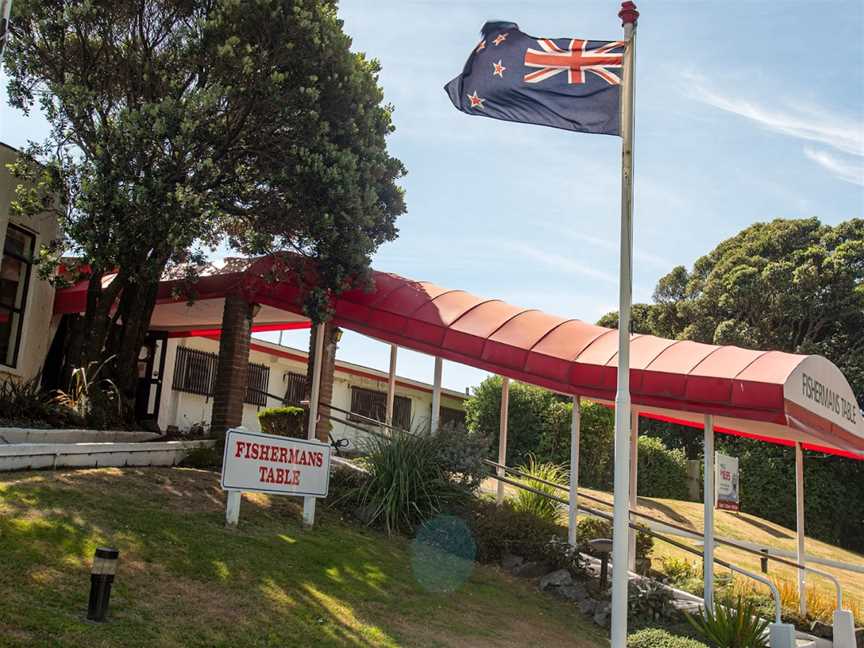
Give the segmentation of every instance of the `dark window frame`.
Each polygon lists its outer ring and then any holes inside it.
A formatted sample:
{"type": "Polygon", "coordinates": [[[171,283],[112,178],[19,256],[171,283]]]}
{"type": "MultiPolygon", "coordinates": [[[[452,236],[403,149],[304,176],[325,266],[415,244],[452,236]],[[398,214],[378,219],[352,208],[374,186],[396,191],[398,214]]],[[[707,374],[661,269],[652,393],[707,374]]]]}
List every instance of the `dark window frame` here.
{"type": "Polygon", "coordinates": [[[288,405],[299,406],[302,400],[306,399],[306,386],[307,378],[306,374],[302,374],[294,372],[288,372],[286,375],[286,389],[284,402],[288,405]]]}
{"type": "MultiPolygon", "coordinates": [[[[218,354],[184,346],[176,346],[175,363],[172,384],[172,390],[211,398],[214,394],[218,361],[218,354]]],[[[269,382],[270,366],[264,364],[248,363],[247,384],[244,394],[244,403],[252,404],[260,408],[267,405],[267,393],[269,382]]]]}
{"type": "Polygon", "coordinates": [[[10,321],[10,335],[11,335],[13,315],[18,314],[17,331],[15,337],[15,346],[10,364],[5,362],[6,358],[0,359],[0,365],[17,369],[23,331],[24,319],[29,293],[30,281],[33,267],[37,234],[23,227],[10,223],[9,222],[4,240],[2,257],[8,256],[23,263],[26,268],[23,283],[21,302],[20,307],[11,306],[4,304],[0,304],[0,312],[5,311],[9,313],[10,321]],[[6,240],[8,236],[9,228],[17,231],[30,239],[29,258],[6,249],[6,240]]]}
{"type": "Polygon", "coordinates": [[[439,426],[444,427],[453,424],[465,428],[465,421],[466,413],[464,410],[456,408],[441,406],[439,413],[439,426]]]}
{"type": "MultiPolygon", "coordinates": [[[[380,391],[358,386],[351,386],[351,412],[348,416],[348,420],[369,424],[368,418],[383,423],[385,418],[387,393],[380,391]],[[357,408],[358,402],[365,394],[372,406],[366,408],[357,408]],[[364,409],[366,411],[358,411],[364,409]]],[[[394,399],[393,426],[399,428],[410,431],[411,419],[411,398],[396,394],[394,399]]]]}

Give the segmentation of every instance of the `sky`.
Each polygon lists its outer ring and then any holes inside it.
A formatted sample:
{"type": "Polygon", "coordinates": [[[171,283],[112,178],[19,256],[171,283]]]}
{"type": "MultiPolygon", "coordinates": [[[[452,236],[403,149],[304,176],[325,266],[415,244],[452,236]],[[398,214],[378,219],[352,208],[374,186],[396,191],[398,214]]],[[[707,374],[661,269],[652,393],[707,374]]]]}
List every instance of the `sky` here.
{"type": "MultiPolygon", "coordinates": [[[[356,49],[380,60],[385,100],[394,106],[395,133],[389,138],[389,149],[409,170],[403,182],[409,211],[399,219],[399,239],[381,247],[373,260],[374,268],[590,322],[617,308],[618,240],[620,200],[620,139],[470,117],[453,109],[442,87],[460,72],[486,20],[514,21],[529,35],[613,40],[622,36],[616,1],[340,0],[340,14],[356,49]]],[[[657,280],[677,265],[689,266],[719,243],[754,222],[816,216],[829,225],[864,216],[864,3],[859,1],[642,1],[637,40],[635,86],[634,302],[649,301],[657,280]]],[[[6,106],[0,104],[0,141],[17,147],[44,137],[48,127],[38,114],[25,117],[6,106]]],[[[341,359],[387,370],[388,345],[346,332],[337,355],[341,359]]],[[[400,349],[398,373],[431,383],[433,358],[400,349]]],[[[485,372],[445,361],[444,386],[459,390],[478,384],[485,372]]],[[[308,332],[285,332],[284,344],[306,348],[308,332]]]]}

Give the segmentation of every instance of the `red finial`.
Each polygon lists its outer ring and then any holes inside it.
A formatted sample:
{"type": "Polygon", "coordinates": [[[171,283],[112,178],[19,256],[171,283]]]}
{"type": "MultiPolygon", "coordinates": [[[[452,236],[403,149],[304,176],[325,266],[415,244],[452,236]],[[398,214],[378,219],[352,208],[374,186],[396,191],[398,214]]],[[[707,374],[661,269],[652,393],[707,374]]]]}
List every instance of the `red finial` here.
{"type": "Polygon", "coordinates": [[[621,10],[618,15],[622,20],[622,26],[630,23],[635,25],[639,16],[639,13],[634,2],[628,0],[622,3],[621,10]]]}

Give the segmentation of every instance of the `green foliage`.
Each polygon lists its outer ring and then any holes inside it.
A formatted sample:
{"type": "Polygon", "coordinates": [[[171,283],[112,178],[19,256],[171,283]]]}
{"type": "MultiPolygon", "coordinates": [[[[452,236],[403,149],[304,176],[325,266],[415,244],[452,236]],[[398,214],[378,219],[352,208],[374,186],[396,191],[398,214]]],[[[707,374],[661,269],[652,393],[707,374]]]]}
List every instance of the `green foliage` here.
{"type": "Polygon", "coordinates": [[[677,449],[669,450],[660,439],[641,435],[638,440],[638,494],[645,496],[681,500],[688,500],[687,475],[687,461],[683,450],[677,449]]]}
{"type": "MultiPolygon", "coordinates": [[[[808,535],[832,544],[858,551],[864,551],[864,462],[804,450],[804,477],[806,486],[805,513],[808,535]],[[845,502],[843,507],[837,508],[838,501],[845,502]]],[[[739,458],[741,511],[752,513],[789,528],[795,528],[794,449],[742,438],[722,436],[717,439],[717,450],[739,458]]]]}
{"type": "MultiPolygon", "coordinates": [[[[547,423],[547,410],[555,397],[551,392],[518,382],[511,382],[509,394],[508,441],[508,466],[526,462],[530,453],[537,451],[539,442],[547,423]]],[[[466,426],[473,432],[479,433],[489,438],[493,447],[497,447],[499,429],[502,380],[500,376],[493,376],[484,380],[478,387],[474,388],[472,396],[465,402],[466,418],[466,426]]]]}
{"type": "Polygon", "coordinates": [[[648,628],[629,635],[627,642],[627,648],[708,648],[705,644],[690,638],[682,637],[670,634],[668,631],[657,628],[648,628]]]}
{"type": "MultiPolygon", "coordinates": [[[[539,460],[561,464],[569,464],[572,401],[535,386],[513,382],[510,386],[510,401],[508,427],[508,466],[526,462],[530,454],[535,454],[539,460]]],[[[581,405],[580,485],[602,489],[611,489],[614,439],[613,429],[614,415],[610,409],[584,400],[581,405]]],[[[483,434],[491,440],[492,447],[496,447],[500,428],[501,378],[496,376],[488,378],[473,390],[473,394],[466,402],[466,424],[469,430],[483,434]]]]}
{"type": "MultiPolygon", "coordinates": [[[[530,513],[553,524],[559,520],[563,504],[546,496],[562,497],[562,491],[550,485],[527,478],[520,477],[517,481],[539,492],[518,489],[514,495],[508,499],[516,511],[530,513]]],[[[566,467],[561,465],[546,462],[538,463],[533,455],[529,455],[528,464],[519,466],[518,470],[530,476],[549,482],[566,486],[568,475],[566,467]]]]}
{"type": "Polygon", "coordinates": [[[250,256],[289,250],[300,256],[259,270],[266,281],[298,269],[306,312],[317,322],[329,317],[328,294],[365,282],[370,256],[384,242],[396,238],[395,218],[406,210],[398,181],[406,170],[387,153],[385,139],[392,130],[392,107],[383,104],[378,62],[351,50],[334,2],[323,0],[192,0],[184,3],[171,0],[56,3],[52,0],[31,0],[15,4],[15,34],[4,55],[10,105],[24,111],[40,108],[52,128],[46,141],[29,149],[16,169],[23,191],[12,207],[21,216],[49,208],[57,214],[63,235],[40,251],[40,274],[51,277],[63,257],[76,257],[67,278],[88,280],[88,306],[67,350],[67,363],[79,367],[116,353],[110,372],[125,399],[135,399],[136,358],[149,326],[158,281],[165,271],[184,281],[182,291],[194,298],[194,281],[204,264],[206,251],[224,242],[250,256]],[[120,269],[111,283],[103,285],[105,275],[120,269]]]}
{"type": "Polygon", "coordinates": [[[363,449],[365,453],[364,465],[370,475],[357,492],[359,504],[366,510],[364,514],[370,524],[382,524],[388,533],[403,532],[410,533],[421,523],[441,511],[444,504],[453,497],[454,489],[440,463],[438,445],[434,437],[413,435],[395,430],[390,437],[371,436],[364,440],[363,449]]]}
{"type": "Polygon", "coordinates": [[[40,384],[39,376],[26,381],[8,378],[0,382],[0,424],[15,427],[86,427],[86,421],[79,413],[57,402],[52,395],[45,393],[40,384]]]}
{"type": "MultiPolygon", "coordinates": [[[[595,539],[612,539],[612,526],[610,521],[600,518],[588,516],[582,516],[577,520],[576,534],[577,544],[587,553],[592,553],[588,541],[595,539]]],[[[653,550],[653,538],[649,535],[637,530],[636,539],[636,560],[649,558],[653,550]]]]}
{"type": "Polygon", "coordinates": [[[696,631],[699,636],[718,648],[768,648],[768,644],[765,634],[770,622],[758,616],[754,604],[750,601],[740,598],[731,606],[715,603],[713,610],[705,609],[701,616],[685,615],[688,621],[696,631]]]}
{"type": "Polygon", "coordinates": [[[662,584],[651,579],[646,579],[630,581],[628,585],[628,607],[629,615],[635,623],[642,623],[647,622],[651,624],[674,617],[676,611],[672,604],[673,598],[672,592],[662,584]]]}
{"type": "Polygon", "coordinates": [[[481,434],[468,431],[457,425],[450,425],[441,428],[435,433],[434,437],[437,448],[437,459],[447,477],[452,484],[464,492],[471,493],[475,491],[488,474],[489,469],[483,462],[487,455],[489,447],[489,439],[481,434]]]}
{"type": "Polygon", "coordinates": [[[506,554],[511,553],[531,559],[545,556],[547,551],[560,556],[557,545],[550,546],[553,540],[566,541],[566,530],[556,524],[540,518],[532,513],[517,511],[507,502],[498,507],[493,500],[474,500],[468,510],[464,515],[477,545],[477,557],[480,562],[497,562],[506,554]]]}
{"type": "Polygon", "coordinates": [[[262,409],[258,412],[257,417],[263,432],[270,434],[278,435],[295,438],[305,438],[303,427],[304,409],[300,407],[292,406],[282,406],[262,409]]]}
{"type": "MultiPolygon", "coordinates": [[[[697,260],[690,271],[680,265],[658,281],[652,304],[634,305],[634,325],[637,331],[669,338],[818,355],[828,358],[843,371],[860,403],[864,400],[864,243],[864,220],[857,218],[831,226],[812,218],[755,223],[718,245],[713,251],[697,260]]],[[[806,466],[808,535],[856,551],[864,551],[864,462],[807,452],[806,466]],[[847,504],[842,509],[834,504],[842,500],[847,504]]],[[[740,457],[742,509],[788,527],[794,527],[792,450],[753,441],[721,438],[717,448],[740,457]]],[[[660,437],[669,448],[684,448],[689,458],[700,457],[702,436],[679,426],[652,422],[648,433],[660,437]]],[[[617,314],[611,313],[600,321],[606,325],[617,321],[617,314]]]]}
{"type": "Polygon", "coordinates": [[[197,447],[188,452],[179,465],[186,467],[207,470],[212,470],[220,468],[222,463],[223,457],[217,448],[208,446],[197,447]]]}

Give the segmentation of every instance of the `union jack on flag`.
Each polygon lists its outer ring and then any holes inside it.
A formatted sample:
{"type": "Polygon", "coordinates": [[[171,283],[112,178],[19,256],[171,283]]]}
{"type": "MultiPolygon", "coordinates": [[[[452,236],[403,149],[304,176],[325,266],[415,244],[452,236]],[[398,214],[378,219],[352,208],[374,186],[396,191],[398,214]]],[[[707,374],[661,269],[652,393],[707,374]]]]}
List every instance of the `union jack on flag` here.
{"type": "Polygon", "coordinates": [[[557,39],[532,37],[520,31],[516,23],[490,22],[483,26],[482,38],[470,55],[461,74],[446,85],[445,90],[456,108],[468,114],[518,122],[549,126],[582,132],[620,135],[620,103],[621,73],[626,42],[622,41],[596,41],[573,38],[557,39]]]}
{"type": "Polygon", "coordinates": [[[620,41],[613,41],[592,49],[588,47],[589,41],[571,38],[568,49],[561,49],[553,39],[538,39],[537,43],[542,50],[528,49],[525,54],[524,66],[541,69],[524,75],[524,81],[537,84],[562,72],[567,72],[568,82],[572,84],[581,84],[586,82],[586,72],[597,75],[611,84],[620,84],[621,80],[617,72],[622,67],[624,42],[620,41]]]}

